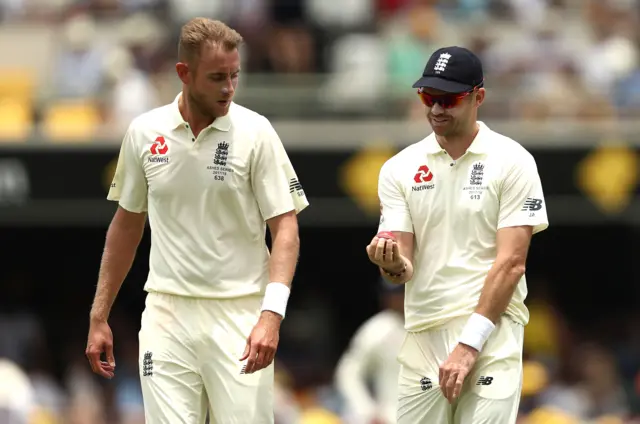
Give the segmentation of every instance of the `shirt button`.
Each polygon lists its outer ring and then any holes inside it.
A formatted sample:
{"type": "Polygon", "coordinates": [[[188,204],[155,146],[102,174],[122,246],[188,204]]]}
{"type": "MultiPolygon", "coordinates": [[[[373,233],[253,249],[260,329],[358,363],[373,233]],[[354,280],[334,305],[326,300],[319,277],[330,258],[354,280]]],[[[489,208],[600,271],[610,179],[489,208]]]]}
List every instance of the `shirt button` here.
{"type": "Polygon", "coordinates": [[[192,142],[195,142],[195,138],[192,138],[192,142]]]}

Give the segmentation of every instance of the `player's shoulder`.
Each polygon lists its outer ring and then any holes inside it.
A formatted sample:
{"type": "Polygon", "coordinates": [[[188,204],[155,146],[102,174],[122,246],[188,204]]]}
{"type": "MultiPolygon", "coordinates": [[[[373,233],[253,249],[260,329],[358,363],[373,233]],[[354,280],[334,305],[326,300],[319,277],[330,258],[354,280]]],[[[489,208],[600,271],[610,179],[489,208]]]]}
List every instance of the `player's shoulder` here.
{"type": "Polygon", "coordinates": [[[173,121],[170,119],[175,113],[175,104],[171,103],[150,110],[139,115],[134,118],[129,125],[128,132],[134,134],[138,134],[150,130],[154,131],[163,130],[167,123],[173,121]]]}
{"type": "Polygon", "coordinates": [[[518,160],[527,161],[534,160],[533,155],[520,143],[514,139],[508,136],[492,130],[487,127],[486,130],[487,145],[489,146],[490,153],[511,163],[518,160]]]}
{"type": "Polygon", "coordinates": [[[235,128],[241,128],[256,131],[262,131],[271,127],[271,123],[267,117],[253,110],[232,101],[229,112],[229,116],[235,128]]]}
{"type": "Polygon", "coordinates": [[[386,161],[383,165],[381,171],[382,172],[394,174],[395,172],[405,170],[410,167],[414,162],[419,161],[419,158],[424,157],[424,145],[433,134],[419,141],[411,144],[405,147],[386,161]]]}

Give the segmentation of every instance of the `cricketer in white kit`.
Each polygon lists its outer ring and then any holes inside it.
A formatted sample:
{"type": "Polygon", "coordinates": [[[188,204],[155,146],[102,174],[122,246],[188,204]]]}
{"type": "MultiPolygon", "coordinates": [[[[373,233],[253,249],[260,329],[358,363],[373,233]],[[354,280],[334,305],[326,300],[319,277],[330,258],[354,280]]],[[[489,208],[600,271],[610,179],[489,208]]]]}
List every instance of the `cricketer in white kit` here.
{"type": "Polygon", "coordinates": [[[273,424],[274,358],[279,338],[280,322],[284,317],[299,251],[297,214],[309,204],[277,133],[265,117],[232,102],[240,70],[239,46],[242,36],[221,22],[198,18],[183,26],[180,42],[180,61],[175,67],[184,87],[174,102],[141,115],[132,122],[124,138],[108,198],[119,205],[108,232],[94,304],[91,311],[87,352],[93,371],[110,379],[115,371],[112,334],[107,321],[112,304],[132,262],[148,216],[151,232],[150,271],[144,289],[148,292],[139,335],[139,367],[147,424],[203,424],[208,411],[211,424],[273,424]],[[272,240],[271,253],[264,241],[268,225],[272,240]]]}
{"type": "Polygon", "coordinates": [[[383,309],[362,323],[353,336],[346,350],[341,357],[336,368],[335,377],[335,385],[338,392],[344,400],[343,420],[345,424],[395,424],[397,405],[397,381],[400,368],[396,357],[404,339],[404,286],[391,284],[383,280],[381,286],[381,298],[383,309]]]}
{"type": "Polygon", "coordinates": [[[484,78],[480,60],[469,50],[455,46],[439,49],[430,57],[421,79],[414,84],[424,105],[433,133],[397,154],[383,165],[379,178],[379,193],[382,209],[379,231],[391,231],[395,239],[375,236],[367,248],[369,258],[390,281],[406,285],[405,304],[405,340],[398,356],[401,365],[397,419],[399,424],[436,423],[449,424],[514,424],[517,417],[522,379],[523,326],[528,322],[529,314],[524,302],[527,292],[525,267],[531,236],[549,227],[543,192],[534,157],[514,140],[493,131],[477,119],[477,112],[485,97],[484,78]]]}

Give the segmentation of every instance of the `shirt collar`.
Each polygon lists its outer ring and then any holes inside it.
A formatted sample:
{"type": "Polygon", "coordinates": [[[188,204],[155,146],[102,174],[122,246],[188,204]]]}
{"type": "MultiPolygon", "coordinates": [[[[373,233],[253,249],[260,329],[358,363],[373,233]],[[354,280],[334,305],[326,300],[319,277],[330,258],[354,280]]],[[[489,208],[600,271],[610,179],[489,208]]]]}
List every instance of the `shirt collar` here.
{"type": "MultiPolygon", "coordinates": [[[[182,95],[181,91],[175,98],[171,106],[171,128],[176,129],[188,125],[185,121],[180,112],[178,105],[179,100],[182,95]]],[[[224,116],[216,118],[213,123],[208,127],[213,128],[221,131],[228,132],[231,128],[231,120],[230,115],[236,104],[232,102],[229,108],[229,112],[224,116]]]]}
{"type": "Polygon", "coordinates": [[[487,133],[491,130],[481,121],[477,122],[479,130],[470,146],[469,145],[468,151],[475,154],[481,154],[486,153],[488,148],[486,138],[487,140],[487,133]]]}
{"type": "MultiPolygon", "coordinates": [[[[486,139],[487,134],[490,130],[482,121],[478,121],[479,130],[468,149],[469,152],[476,154],[482,154],[487,152],[487,143],[486,139]]],[[[437,141],[435,133],[431,133],[425,140],[427,154],[436,154],[444,151],[437,141]]]]}

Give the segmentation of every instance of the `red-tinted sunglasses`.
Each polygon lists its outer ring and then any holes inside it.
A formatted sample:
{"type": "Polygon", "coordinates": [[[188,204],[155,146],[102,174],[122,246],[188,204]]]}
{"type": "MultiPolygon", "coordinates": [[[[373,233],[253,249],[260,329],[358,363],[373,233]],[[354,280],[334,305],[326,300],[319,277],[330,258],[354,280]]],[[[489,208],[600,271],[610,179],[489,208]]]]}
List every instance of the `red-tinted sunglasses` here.
{"type": "Polygon", "coordinates": [[[417,92],[420,98],[424,105],[428,107],[432,107],[436,104],[439,104],[443,109],[447,109],[455,107],[460,104],[462,100],[474,92],[474,91],[483,84],[477,86],[466,92],[460,93],[454,93],[438,94],[436,95],[427,93],[423,91],[423,88],[419,88],[417,92]]]}

